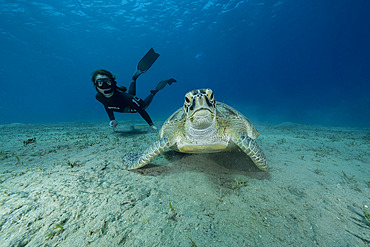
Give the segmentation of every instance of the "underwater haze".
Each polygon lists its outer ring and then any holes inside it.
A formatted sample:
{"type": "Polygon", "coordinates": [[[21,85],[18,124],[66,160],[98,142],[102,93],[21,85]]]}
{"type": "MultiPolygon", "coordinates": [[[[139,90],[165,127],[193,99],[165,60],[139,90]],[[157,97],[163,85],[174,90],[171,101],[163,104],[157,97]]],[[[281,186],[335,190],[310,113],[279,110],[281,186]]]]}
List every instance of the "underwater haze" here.
{"type": "MultiPolygon", "coordinates": [[[[137,79],[138,96],[143,98],[157,85],[158,81],[172,77],[179,82],[168,87],[158,93],[148,110],[153,119],[165,119],[178,108],[182,106],[185,93],[190,90],[207,87],[213,89],[215,98],[236,108],[253,121],[276,124],[286,122],[336,126],[369,126],[370,114],[370,37],[369,26],[370,0],[344,0],[332,1],[310,0],[256,0],[232,1],[202,0],[195,1],[175,0],[137,0],[85,1],[81,0],[15,1],[0,0],[0,46],[1,52],[0,71],[0,124],[13,123],[87,121],[109,121],[103,106],[95,98],[95,90],[91,81],[91,73],[99,67],[112,71],[116,75],[118,84],[127,86],[139,60],[152,47],[161,55],[152,68],[137,79]]],[[[120,121],[134,117],[140,120],[140,114],[115,114],[120,121]]]]}

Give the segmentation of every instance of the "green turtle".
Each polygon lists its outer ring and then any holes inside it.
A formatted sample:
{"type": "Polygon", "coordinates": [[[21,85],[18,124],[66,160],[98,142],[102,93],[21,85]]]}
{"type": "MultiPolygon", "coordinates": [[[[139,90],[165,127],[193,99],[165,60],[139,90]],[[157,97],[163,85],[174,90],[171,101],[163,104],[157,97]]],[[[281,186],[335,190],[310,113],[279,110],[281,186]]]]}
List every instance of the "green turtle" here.
{"type": "Polygon", "coordinates": [[[128,153],[124,155],[123,160],[125,166],[129,170],[140,168],[146,165],[155,157],[169,148],[182,153],[211,153],[227,151],[239,148],[249,156],[254,163],[260,170],[267,171],[267,161],[263,152],[255,141],[260,134],[248,119],[229,105],[215,101],[212,89],[205,89],[199,89],[188,92],[185,96],[184,106],[172,114],[165,122],[159,132],[158,140],[156,141],[141,153],[128,153]]]}

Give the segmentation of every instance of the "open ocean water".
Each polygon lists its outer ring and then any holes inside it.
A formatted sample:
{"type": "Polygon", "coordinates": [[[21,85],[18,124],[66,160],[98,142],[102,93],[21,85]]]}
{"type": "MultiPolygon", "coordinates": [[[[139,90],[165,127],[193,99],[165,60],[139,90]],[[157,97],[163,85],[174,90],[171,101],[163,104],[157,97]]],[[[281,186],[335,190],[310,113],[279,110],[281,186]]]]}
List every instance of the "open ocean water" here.
{"type": "Polygon", "coordinates": [[[105,1],[0,1],[0,47],[1,53],[0,70],[0,123],[56,122],[67,121],[108,120],[103,107],[94,99],[95,91],[90,80],[92,72],[98,68],[108,69],[116,75],[119,85],[128,85],[137,63],[150,47],[162,55],[149,71],[138,79],[138,96],[144,98],[159,80],[175,77],[179,83],[160,92],[148,110],[153,118],[165,118],[183,104],[183,95],[190,90],[206,87],[213,89],[218,99],[244,111],[250,118],[269,123],[293,122],[309,124],[345,126],[369,126],[370,60],[370,34],[368,30],[370,2],[366,0],[312,1],[264,1],[260,0],[240,1],[133,1],[127,0],[105,1]]]}
{"type": "Polygon", "coordinates": [[[368,246],[370,239],[369,220],[370,190],[370,124],[370,38],[369,25],[370,1],[270,0],[191,1],[159,0],[82,0],[50,1],[0,0],[0,247],[7,246],[368,246]],[[128,152],[141,152],[157,138],[139,114],[114,113],[119,124],[115,133],[108,127],[109,119],[102,105],[95,98],[96,91],[91,81],[92,72],[99,68],[107,69],[115,75],[119,86],[128,87],[138,62],[151,47],[161,56],[137,82],[137,96],[145,98],[158,82],[172,77],[179,81],[159,91],[147,110],[158,127],[176,110],[184,105],[184,94],[193,89],[212,88],[216,100],[229,104],[242,113],[254,124],[261,134],[257,141],[266,154],[270,170],[262,173],[241,153],[185,155],[170,151],[159,155],[146,168],[133,172],[122,169],[122,156],[128,152]]]}

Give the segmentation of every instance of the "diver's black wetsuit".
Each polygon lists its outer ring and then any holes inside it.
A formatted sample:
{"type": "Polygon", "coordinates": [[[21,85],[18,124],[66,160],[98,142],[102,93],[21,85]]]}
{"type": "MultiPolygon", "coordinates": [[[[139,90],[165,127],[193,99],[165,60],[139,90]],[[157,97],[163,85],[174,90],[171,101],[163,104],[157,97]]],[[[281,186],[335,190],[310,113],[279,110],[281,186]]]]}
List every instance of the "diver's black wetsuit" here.
{"type": "Polygon", "coordinates": [[[114,91],[113,95],[109,98],[107,98],[98,91],[96,95],[96,99],[103,104],[108,115],[110,120],[115,120],[114,112],[133,113],[138,112],[151,127],[153,123],[149,115],[145,110],[151,102],[154,96],[152,93],[144,100],[136,96],[135,97],[136,91],[136,77],[131,83],[130,88],[128,93],[122,91],[118,88],[114,86],[114,91]]]}

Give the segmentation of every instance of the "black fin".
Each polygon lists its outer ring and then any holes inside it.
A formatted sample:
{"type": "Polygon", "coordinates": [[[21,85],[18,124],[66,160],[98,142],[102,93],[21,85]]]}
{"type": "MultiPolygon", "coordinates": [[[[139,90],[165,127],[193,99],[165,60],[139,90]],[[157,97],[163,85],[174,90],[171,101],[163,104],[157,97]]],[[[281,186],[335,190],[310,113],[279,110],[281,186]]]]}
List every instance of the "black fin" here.
{"type": "Polygon", "coordinates": [[[152,47],[146,54],[139,62],[136,68],[142,72],[146,72],[154,63],[160,55],[161,54],[156,53],[152,47]]]}

